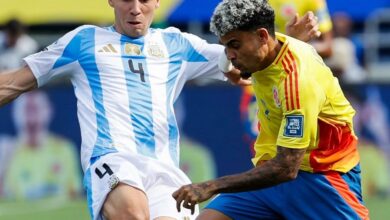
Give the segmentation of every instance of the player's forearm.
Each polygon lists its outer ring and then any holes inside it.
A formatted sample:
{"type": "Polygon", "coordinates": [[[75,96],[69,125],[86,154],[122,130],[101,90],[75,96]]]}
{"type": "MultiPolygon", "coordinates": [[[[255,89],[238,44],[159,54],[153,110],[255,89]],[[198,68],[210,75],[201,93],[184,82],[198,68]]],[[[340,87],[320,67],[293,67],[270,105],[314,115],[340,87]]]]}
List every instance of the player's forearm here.
{"type": "Polygon", "coordinates": [[[35,79],[31,72],[31,70],[27,67],[25,67],[17,71],[8,73],[0,74],[0,106],[2,106],[8,103],[16,98],[21,94],[26,91],[28,91],[37,87],[37,84],[35,79]]]}
{"type": "Polygon", "coordinates": [[[324,58],[328,58],[329,57],[332,55],[332,33],[328,32],[327,33],[323,33],[320,40],[314,41],[311,43],[312,45],[320,56],[324,58]]]}
{"type": "Polygon", "coordinates": [[[286,182],[295,178],[295,174],[290,170],[286,167],[279,166],[272,161],[268,161],[261,166],[260,167],[256,167],[244,173],[234,175],[226,176],[216,179],[214,183],[210,183],[210,187],[215,189],[215,193],[229,193],[256,190],[276,185],[281,183],[286,182]]]}
{"type": "Polygon", "coordinates": [[[260,189],[272,186],[295,179],[297,175],[305,150],[287,149],[287,151],[294,151],[294,153],[286,152],[286,150],[280,151],[276,157],[244,173],[222,177],[215,180],[207,183],[216,193],[227,193],[247,191],[260,189]]]}
{"type": "Polygon", "coordinates": [[[18,88],[14,88],[12,85],[12,80],[9,78],[4,76],[8,75],[6,74],[0,74],[0,106],[4,105],[9,102],[16,98],[17,96],[15,92],[15,90],[18,88]]]}

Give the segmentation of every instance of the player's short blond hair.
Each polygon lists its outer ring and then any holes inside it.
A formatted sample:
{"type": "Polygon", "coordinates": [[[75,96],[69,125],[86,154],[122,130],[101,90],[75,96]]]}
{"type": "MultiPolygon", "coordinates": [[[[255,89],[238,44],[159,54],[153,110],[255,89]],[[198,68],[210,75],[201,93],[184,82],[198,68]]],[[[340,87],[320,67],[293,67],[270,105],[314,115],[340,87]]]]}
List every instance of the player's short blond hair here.
{"type": "Polygon", "coordinates": [[[274,17],[275,17],[273,8],[269,5],[267,0],[223,0],[216,8],[212,16],[210,24],[210,30],[218,37],[223,36],[229,32],[236,30],[246,31],[253,30],[260,28],[266,28],[270,34],[270,35],[274,36],[275,29],[274,26],[274,17]]]}

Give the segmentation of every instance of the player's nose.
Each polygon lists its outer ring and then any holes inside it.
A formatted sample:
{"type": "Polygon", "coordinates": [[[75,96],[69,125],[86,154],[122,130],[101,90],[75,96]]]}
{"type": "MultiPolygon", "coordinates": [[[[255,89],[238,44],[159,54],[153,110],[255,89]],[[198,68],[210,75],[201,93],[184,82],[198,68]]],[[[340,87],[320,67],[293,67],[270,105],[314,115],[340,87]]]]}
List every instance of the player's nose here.
{"type": "Polygon", "coordinates": [[[130,8],[130,13],[135,16],[136,15],[137,15],[141,14],[142,10],[141,12],[141,4],[139,0],[135,0],[137,1],[132,1],[130,8]]]}

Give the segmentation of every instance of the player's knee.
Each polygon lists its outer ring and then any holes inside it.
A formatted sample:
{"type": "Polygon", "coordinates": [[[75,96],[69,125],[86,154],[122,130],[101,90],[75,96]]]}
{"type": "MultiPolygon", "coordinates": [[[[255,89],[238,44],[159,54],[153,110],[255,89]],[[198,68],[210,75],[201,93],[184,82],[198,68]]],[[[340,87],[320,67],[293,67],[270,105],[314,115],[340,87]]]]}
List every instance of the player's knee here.
{"type": "Polygon", "coordinates": [[[109,220],[148,220],[150,219],[149,212],[148,214],[147,210],[135,210],[132,208],[124,208],[115,210],[112,209],[104,210],[103,214],[106,219],[109,220]]]}

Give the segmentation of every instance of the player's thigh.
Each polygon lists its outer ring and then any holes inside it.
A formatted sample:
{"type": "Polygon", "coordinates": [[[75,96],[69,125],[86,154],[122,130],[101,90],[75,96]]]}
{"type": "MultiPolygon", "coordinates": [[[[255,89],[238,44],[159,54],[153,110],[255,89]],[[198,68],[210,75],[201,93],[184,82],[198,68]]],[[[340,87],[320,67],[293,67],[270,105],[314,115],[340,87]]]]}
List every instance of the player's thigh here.
{"type": "Polygon", "coordinates": [[[267,203],[271,202],[265,198],[272,197],[273,191],[269,189],[236,193],[222,193],[217,196],[207,205],[205,210],[211,210],[209,211],[203,211],[201,215],[196,219],[201,220],[218,219],[225,220],[229,219],[246,220],[272,220],[277,220],[282,219],[278,213],[267,203]],[[215,212],[211,212],[212,209],[215,212]]]}
{"type": "Polygon", "coordinates": [[[149,214],[148,200],[147,197],[143,191],[134,187],[130,186],[126,184],[120,183],[109,193],[103,205],[103,210],[102,208],[103,215],[106,219],[111,220],[133,219],[136,220],[146,220],[150,219],[149,214]]]}
{"type": "Polygon", "coordinates": [[[201,212],[201,214],[195,219],[198,220],[231,220],[231,218],[218,211],[211,209],[206,209],[201,212]]]}

